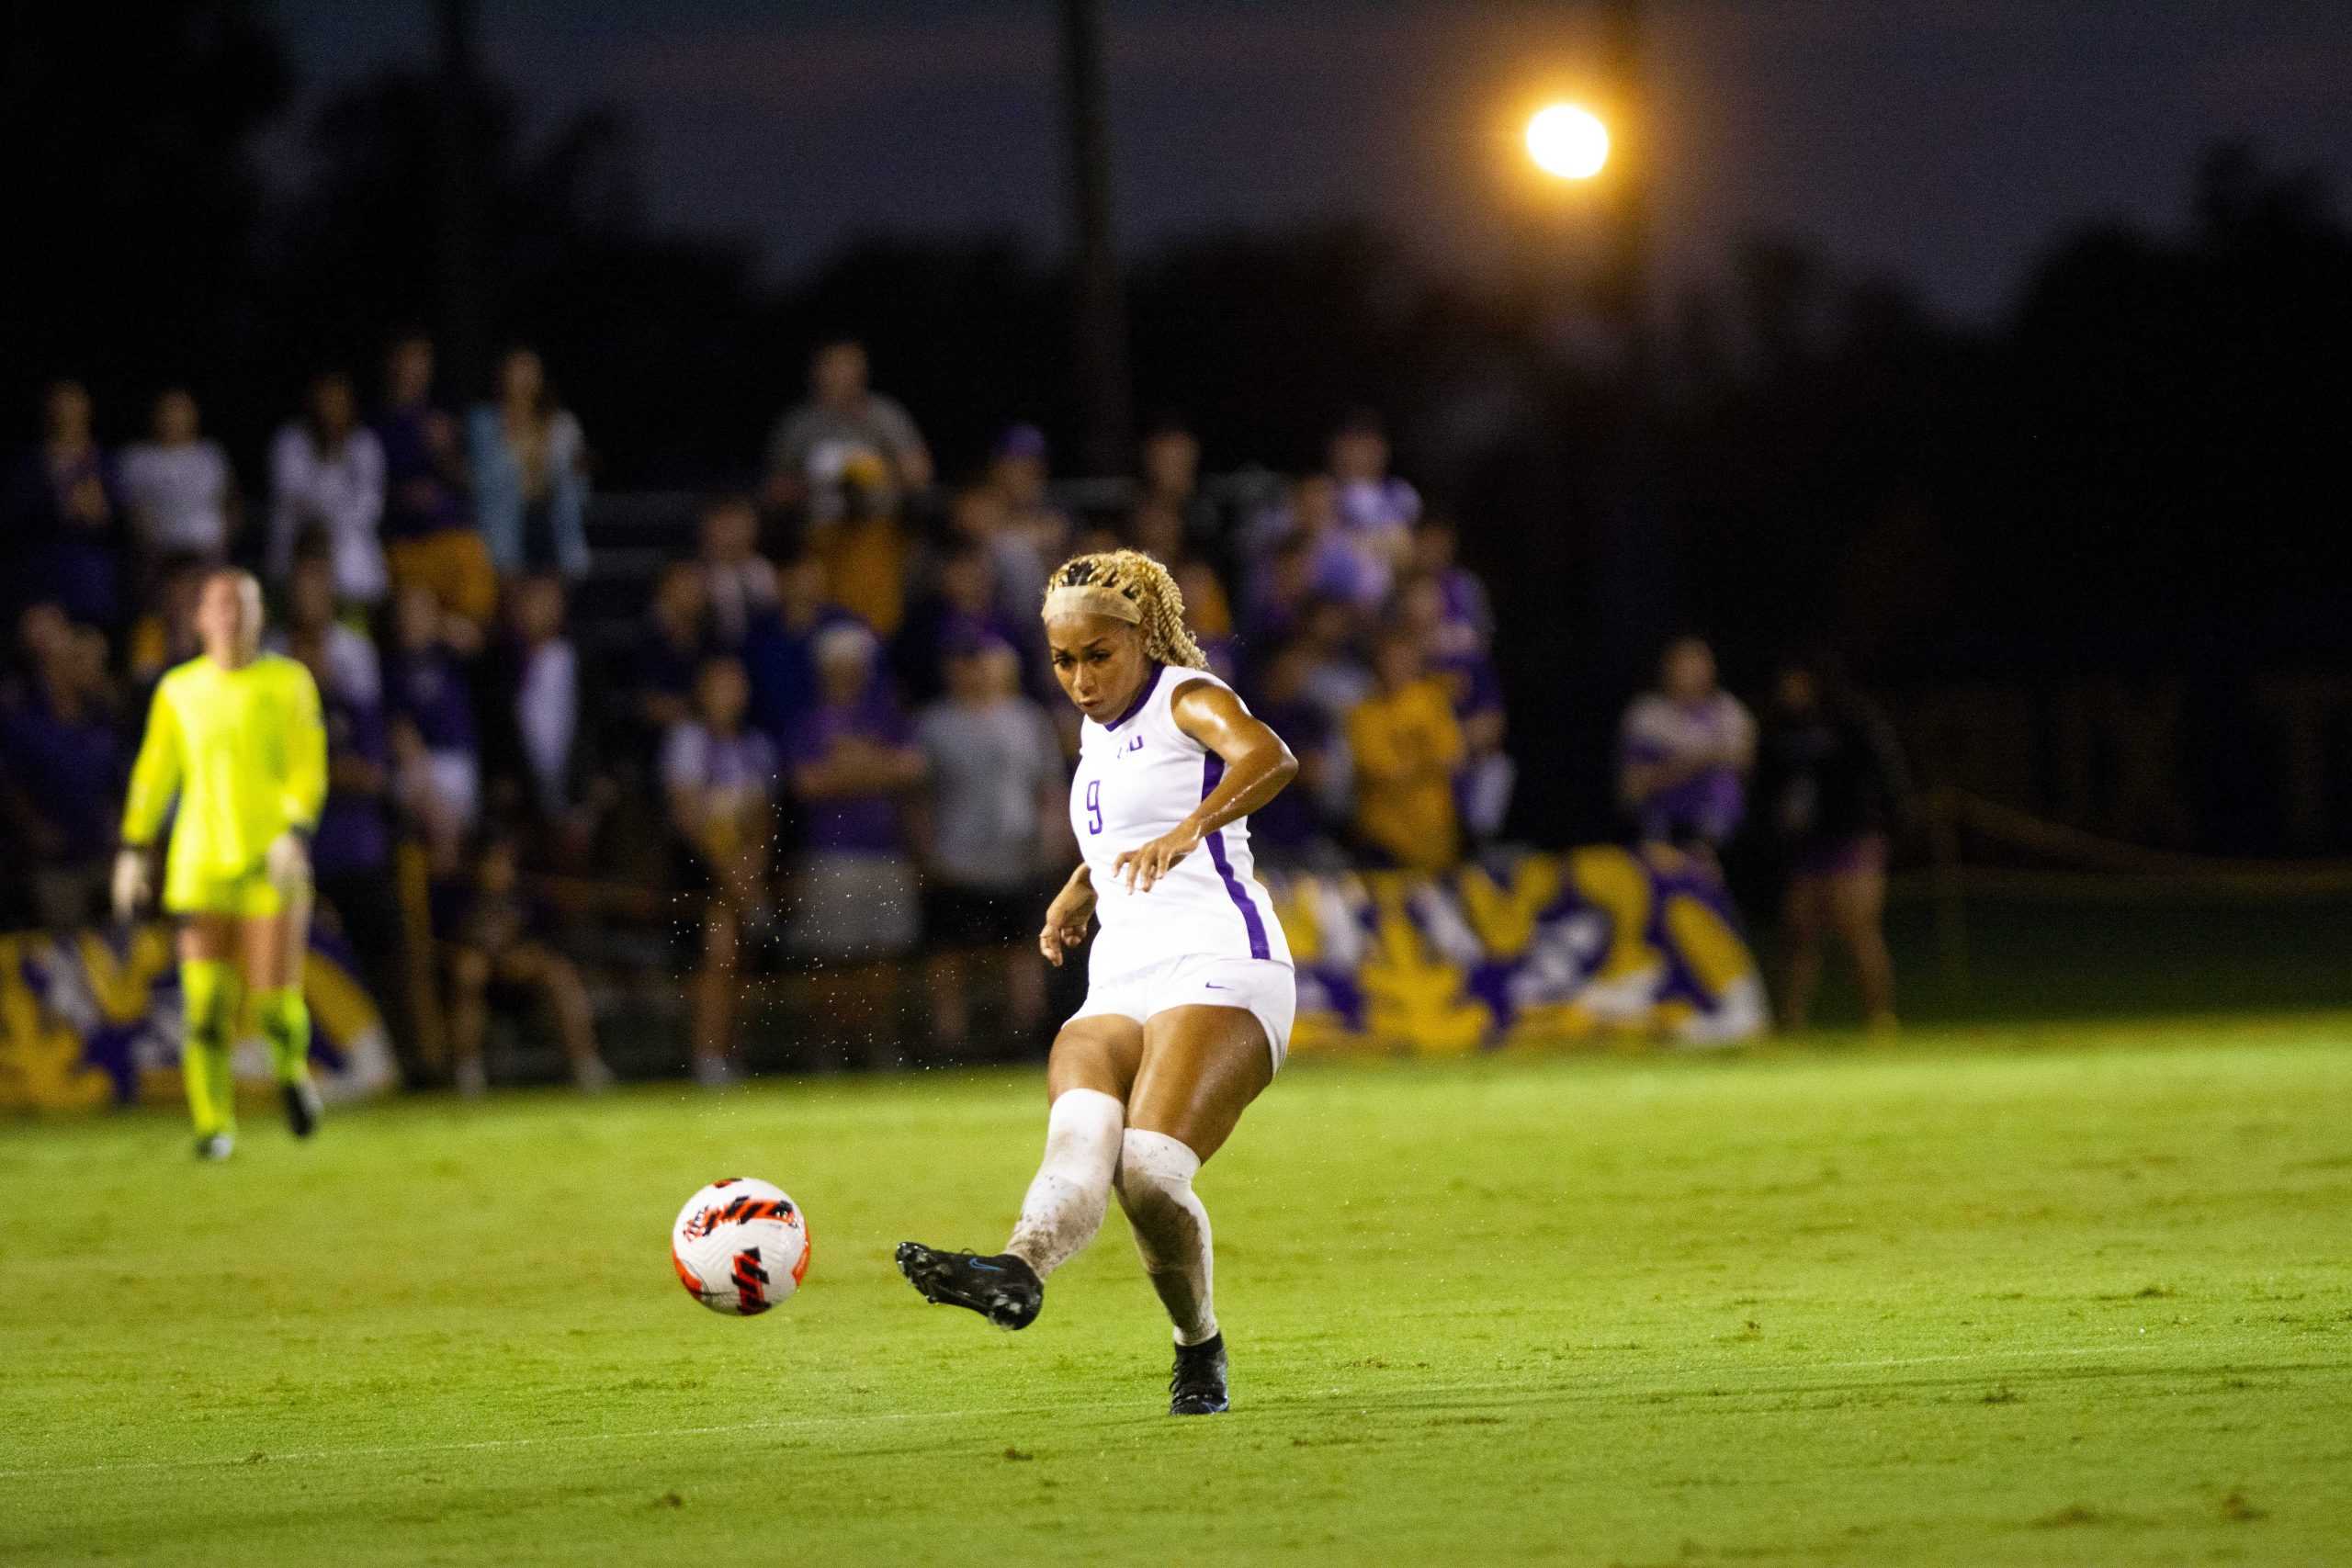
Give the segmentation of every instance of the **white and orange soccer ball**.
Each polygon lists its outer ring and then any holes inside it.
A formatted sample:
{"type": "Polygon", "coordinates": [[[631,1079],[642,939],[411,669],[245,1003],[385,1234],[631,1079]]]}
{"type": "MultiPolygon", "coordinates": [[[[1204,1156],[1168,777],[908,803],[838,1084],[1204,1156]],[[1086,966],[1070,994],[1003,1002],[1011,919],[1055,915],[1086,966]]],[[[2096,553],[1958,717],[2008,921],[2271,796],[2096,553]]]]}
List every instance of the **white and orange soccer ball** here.
{"type": "Polygon", "coordinates": [[[809,1264],[809,1240],[804,1216],[791,1198],[774,1184],[754,1179],[730,1178],[705,1186],[687,1201],[673,1224],[672,1251],[675,1271],[688,1292],[716,1313],[751,1316],[768,1310],[795,1293],[809,1264]]]}

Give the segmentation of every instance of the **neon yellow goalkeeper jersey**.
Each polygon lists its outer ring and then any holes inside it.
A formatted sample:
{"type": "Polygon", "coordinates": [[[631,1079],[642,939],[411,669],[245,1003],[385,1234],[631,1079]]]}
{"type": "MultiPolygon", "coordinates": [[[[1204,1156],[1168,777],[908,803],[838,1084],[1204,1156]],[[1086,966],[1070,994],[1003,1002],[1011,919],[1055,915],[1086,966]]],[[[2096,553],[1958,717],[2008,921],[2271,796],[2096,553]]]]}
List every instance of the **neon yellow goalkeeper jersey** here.
{"type": "Polygon", "coordinates": [[[157,686],[141,747],[132,772],[121,833],[125,845],[142,846],[153,840],[175,795],[180,803],[172,831],[164,901],[166,908],[185,913],[210,908],[229,886],[262,876],[268,845],[289,828],[307,832],[315,826],[326,791],[325,739],[317,689],[307,669],[294,660],[266,653],[232,671],[202,655],[167,671],[157,686]]]}

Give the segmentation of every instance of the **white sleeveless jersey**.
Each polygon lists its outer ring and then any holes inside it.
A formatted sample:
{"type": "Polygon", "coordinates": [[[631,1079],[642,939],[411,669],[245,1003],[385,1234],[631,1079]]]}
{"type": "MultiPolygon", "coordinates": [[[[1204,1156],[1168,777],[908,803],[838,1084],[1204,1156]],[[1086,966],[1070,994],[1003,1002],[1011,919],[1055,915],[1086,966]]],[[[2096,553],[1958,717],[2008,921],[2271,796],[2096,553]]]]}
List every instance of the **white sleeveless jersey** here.
{"type": "Polygon", "coordinates": [[[1255,877],[1245,818],[1225,825],[1146,891],[1129,892],[1113,868],[1119,855],[1173,830],[1216,785],[1223,774],[1223,759],[1179,729],[1170,710],[1174,691],[1193,680],[1226,688],[1226,682],[1203,671],[1156,666],[1136,705],[1112,725],[1085,720],[1070,798],[1071,823],[1097,897],[1098,924],[1088,964],[1092,977],[1115,976],[1180,957],[1203,956],[1268,960],[1290,965],[1291,954],[1266,889],[1255,877]]]}

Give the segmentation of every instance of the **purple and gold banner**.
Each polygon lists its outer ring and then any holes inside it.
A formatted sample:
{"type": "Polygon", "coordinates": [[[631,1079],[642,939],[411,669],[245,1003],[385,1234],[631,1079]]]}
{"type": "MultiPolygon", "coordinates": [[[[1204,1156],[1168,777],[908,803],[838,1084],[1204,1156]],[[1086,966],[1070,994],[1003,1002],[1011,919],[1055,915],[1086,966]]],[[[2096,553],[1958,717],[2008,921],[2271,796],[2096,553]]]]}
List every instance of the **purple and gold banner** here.
{"type": "Polygon", "coordinates": [[[1438,878],[1403,872],[1268,877],[1297,967],[1299,1009],[1292,1047],[1295,1053],[1370,1048],[1452,1055],[1508,1044],[1651,1038],[1690,1045],[1724,1044],[1761,1034],[1770,1022],[1765,992],[1726,892],[1713,867],[1664,847],[1600,846],[1520,858],[1496,872],[1475,865],[1438,878]]]}
{"type": "MultiPolygon", "coordinates": [[[[67,1111],[145,1102],[178,1102],[181,1021],[177,971],[166,927],[149,924],[124,940],[95,930],[57,936],[39,931],[0,933],[0,1111],[67,1111]]],[[[322,1092],[331,1101],[360,1098],[395,1087],[398,1077],[382,1020],[373,1000],[355,977],[348,953],[332,933],[313,929],[303,984],[313,1022],[312,1065],[322,1092]]],[[[265,1086],[272,1079],[266,1049],[256,1034],[240,1041],[234,1060],[238,1078],[265,1086]]]]}

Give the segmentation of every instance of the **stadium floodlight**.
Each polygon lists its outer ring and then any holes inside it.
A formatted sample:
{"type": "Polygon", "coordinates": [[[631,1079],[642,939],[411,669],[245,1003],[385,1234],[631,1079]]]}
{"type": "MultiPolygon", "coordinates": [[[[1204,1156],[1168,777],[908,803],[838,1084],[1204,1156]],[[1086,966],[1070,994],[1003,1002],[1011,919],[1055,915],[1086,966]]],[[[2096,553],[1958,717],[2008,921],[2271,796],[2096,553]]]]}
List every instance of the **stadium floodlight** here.
{"type": "Polygon", "coordinates": [[[1526,129],[1525,142],[1530,157],[1544,173],[1564,179],[1583,181],[1599,174],[1607,162],[1610,150],[1610,133],[1599,118],[1585,108],[1570,103],[1554,103],[1534,113],[1526,129]]]}

